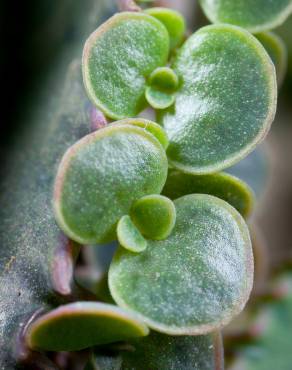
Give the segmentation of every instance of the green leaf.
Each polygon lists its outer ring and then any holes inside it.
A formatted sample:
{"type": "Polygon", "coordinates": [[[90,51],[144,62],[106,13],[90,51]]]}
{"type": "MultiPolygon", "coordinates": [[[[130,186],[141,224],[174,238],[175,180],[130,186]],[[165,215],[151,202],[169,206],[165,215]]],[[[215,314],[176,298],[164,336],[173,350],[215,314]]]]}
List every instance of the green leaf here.
{"type": "Polygon", "coordinates": [[[174,105],[159,115],[170,141],[167,153],[172,166],[187,172],[201,174],[215,172],[228,167],[237,162],[251,152],[267,133],[274,118],[277,96],[276,77],[274,67],[268,55],[260,43],[246,31],[237,27],[229,25],[215,25],[202,28],[187,40],[179,52],[173,63],[172,67],[182,82],[180,87],[176,93],[176,101],[174,105]]]}
{"type": "Polygon", "coordinates": [[[167,148],[168,144],[168,139],[166,134],[162,127],[158,124],[152,121],[145,119],[140,118],[136,118],[132,119],[131,118],[119,121],[120,124],[128,124],[140,127],[151,133],[160,143],[163,147],[165,149],[167,148]]]}
{"type": "Polygon", "coordinates": [[[156,109],[163,109],[167,108],[173,104],[175,100],[175,96],[174,93],[178,86],[179,81],[177,76],[173,70],[168,67],[160,67],[153,71],[148,80],[149,85],[146,89],[145,94],[146,99],[151,106],[156,109]]]}
{"type": "Polygon", "coordinates": [[[147,86],[145,92],[145,96],[147,101],[152,108],[157,109],[165,109],[169,107],[174,103],[175,99],[175,98],[174,94],[167,92],[163,91],[152,86],[147,86]]]}
{"type": "Polygon", "coordinates": [[[278,86],[281,86],[285,76],[287,68],[288,56],[286,46],[281,38],[276,34],[272,32],[263,32],[255,35],[265,48],[272,60],[275,66],[276,70],[278,86]]]}
{"type": "Polygon", "coordinates": [[[200,370],[223,370],[222,349],[220,334],[215,334],[203,336],[179,336],[173,337],[153,332],[147,338],[130,342],[136,350],[122,353],[123,360],[121,370],[200,370]]]}
{"type": "Polygon", "coordinates": [[[118,223],[117,230],[117,237],[120,244],[122,246],[128,250],[132,252],[141,252],[146,249],[147,245],[147,242],[143,237],[138,229],[132,221],[130,217],[126,215],[122,217],[118,223]]]}
{"type": "Polygon", "coordinates": [[[277,28],[276,33],[280,36],[283,41],[288,52],[288,62],[287,75],[287,79],[289,79],[289,83],[291,83],[292,69],[292,40],[291,35],[292,19],[292,15],[289,16],[289,17],[281,27],[277,28]]]}
{"type": "Polygon", "coordinates": [[[142,128],[132,125],[114,123],[85,137],[71,147],[65,154],[59,168],[55,183],[54,202],[55,212],[58,223],[66,235],[82,244],[92,244],[108,242],[116,238],[116,224],[122,216],[128,213],[133,202],[143,196],[161,192],[167,176],[167,157],[162,147],[154,136],[142,128]]]}
{"type": "Polygon", "coordinates": [[[186,27],[184,17],[178,12],[172,9],[160,7],[151,8],[146,10],[145,12],[153,17],[157,18],[160,22],[164,24],[169,34],[170,42],[170,49],[172,50],[179,46],[182,43],[185,32],[186,27]]]}
{"type": "Polygon", "coordinates": [[[251,32],[259,32],[266,30],[272,29],[283,23],[292,11],[292,4],[291,0],[268,0],[270,1],[262,0],[199,0],[200,3],[206,15],[212,23],[227,23],[237,25],[247,29],[251,32]]]}
{"type": "Polygon", "coordinates": [[[251,213],[253,208],[254,198],[253,192],[247,184],[235,177],[225,173],[219,173],[207,175],[197,175],[187,174],[177,170],[170,170],[168,176],[167,180],[162,192],[163,194],[171,199],[176,199],[185,195],[190,194],[199,193],[212,195],[224,200],[230,204],[240,212],[243,217],[247,218],[251,213]]]}
{"type": "Polygon", "coordinates": [[[150,195],[143,197],[136,201],[131,208],[130,213],[132,219],[134,223],[143,235],[151,239],[157,240],[161,240],[167,238],[172,231],[175,224],[176,216],[176,212],[175,207],[172,201],[165,196],[157,195],[150,195]]]}
{"type": "Polygon", "coordinates": [[[178,82],[179,84],[178,78],[176,74],[171,68],[167,67],[159,67],[150,74],[148,81],[149,85],[153,86],[157,88],[160,88],[166,91],[173,92],[178,86],[178,82]]]}
{"type": "Polygon", "coordinates": [[[88,94],[93,103],[108,116],[115,119],[127,118],[135,116],[146,107],[144,92],[147,78],[153,70],[166,64],[169,52],[169,37],[166,29],[163,24],[156,19],[144,13],[125,12],[114,15],[91,35],[85,45],[83,56],[83,73],[85,86],[88,94]]]}
{"type": "Polygon", "coordinates": [[[78,302],[62,306],[44,315],[35,321],[28,329],[26,336],[26,341],[31,349],[35,349],[51,351],[75,351],[101,344],[105,344],[123,340],[127,340],[134,337],[146,336],[149,332],[148,328],[133,315],[115,306],[111,305],[93,302],[78,302]]]}
{"type": "Polygon", "coordinates": [[[176,223],[173,231],[167,239],[162,241],[148,241],[147,251],[134,255],[120,247],[116,253],[109,269],[109,287],[114,300],[122,307],[130,309],[138,314],[141,319],[150,327],[161,332],[177,335],[195,335],[208,333],[218,329],[225,325],[242,310],[249,296],[252,287],[253,277],[253,259],[250,239],[246,224],[238,212],[224,201],[209,195],[188,195],[174,201],[177,215],[176,223]]]}
{"type": "Polygon", "coordinates": [[[219,333],[203,336],[178,336],[174,337],[152,332],[149,336],[136,340],[130,340],[129,345],[129,350],[121,351],[119,354],[106,356],[96,352],[91,361],[92,366],[87,369],[96,370],[106,370],[110,369],[117,370],[207,370],[223,370],[223,350],[221,337],[219,333]]]}

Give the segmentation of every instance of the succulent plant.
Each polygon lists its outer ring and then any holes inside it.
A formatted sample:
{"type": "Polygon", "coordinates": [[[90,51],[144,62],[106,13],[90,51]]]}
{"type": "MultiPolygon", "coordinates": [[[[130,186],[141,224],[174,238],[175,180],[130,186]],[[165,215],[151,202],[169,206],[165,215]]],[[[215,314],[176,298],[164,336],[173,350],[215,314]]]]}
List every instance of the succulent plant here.
{"type": "Polygon", "coordinates": [[[254,265],[251,240],[246,222],[253,210],[254,193],[242,180],[220,171],[234,165],[254,150],[267,134],[275,115],[277,96],[277,78],[281,81],[285,67],[285,51],[280,41],[270,33],[251,34],[248,30],[262,31],[284,19],[291,7],[291,1],[271,2],[257,22],[250,12],[261,9],[263,3],[259,0],[255,4],[238,1],[238,7],[231,7],[228,1],[201,1],[205,13],[219,24],[204,27],[187,38],[184,17],[176,11],[165,8],[140,9],[133,1],[121,1],[120,6],[127,11],[115,14],[90,35],[84,46],[82,65],[76,62],[70,70],[58,111],[33,132],[29,132],[26,146],[34,149],[12,155],[3,182],[1,218],[1,310],[0,343],[1,369],[8,370],[21,366],[29,368],[55,369],[62,367],[51,353],[86,351],[86,369],[184,369],[215,370],[224,369],[220,330],[242,311],[252,290],[254,265]],[[90,244],[96,247],[118,241],[118,246],[104,277],[98,282],[107,293],[101,294],[82,288],[74,277],[74,265],[90,244]],[[157,122],[138,116],[147,107],[155,111],[157,122]],[[265,45],[277,67],[277,73],[271,58],[259,40],[265,45]],[[222,20],[233,24],[220,24],[222,20]]]}

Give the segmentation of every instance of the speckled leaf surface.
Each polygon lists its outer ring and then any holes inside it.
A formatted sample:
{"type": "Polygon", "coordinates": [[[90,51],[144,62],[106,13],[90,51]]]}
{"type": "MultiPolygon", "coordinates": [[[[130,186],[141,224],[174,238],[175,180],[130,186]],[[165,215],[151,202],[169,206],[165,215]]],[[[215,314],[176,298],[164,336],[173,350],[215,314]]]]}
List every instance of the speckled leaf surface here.
{"type": "Polygon", "coordinates": [[[133,315],[117,307],[112,305],[94,302],[78,302],[62,306],[42,316],[30,325],[26,334],[26,340],[30,348],[51,351],[75,351],[90,347],[97,345],[105,344],[142,336],[149,335],[149,329],[133,315]]]}
{"type": "Polygon", "coordinates": [[[246,218],[251,214],[253,206],[254,198],[253,192],[249,187],[249,186],[239,179],[223,172],[209,175],[195,175],[184,173],[178,170],[169,169],[169,171],[167,180],[162,192],[163,194],[171,199],[176,199],[185,195],[190,194],[199,193],[212,195],[224,200],[236,208],[241,215],[246,218]]]}
{"type": "Polygon", "coordinates": [[[288,55],[285,43],[283,41],[276,33],[270,32],[263,32],[255,35],[265,48],[272,60],[275,66],[276,70],[278,86],[281,86],[286,73],[287,67],[288,55]]]}
{"type": "Polygon", "coordinates": [[[175,337],[152,332],[148,337],[129,341],[129,351],[125,350],[116,355],[106,357],[96,353],[91,361],[92,365],[87,370],[91,369],[108,370],[108,369],[123,370],[211,370],[223,370],[223,351],[220,333],[203,336],[177,336],[175,337]]]}
{"type": "Polygon", "coordinates": [[[83,68],[84,82],[89,96],[93,103],[108,116],[115,119],[119,119],[136,116],[146,105],[144,94],[146,79],[155,68],[166,64],[169,51],[169,38],[168,33],[164,25],[156,19],[144,13],[125,12],[117,14],[111,18],[92,34],[85,44],[83,56],[83,68]]]}
{"type": "Polygon", "coordinates": [[[27,319],[36,310],[47,305],[52,300],[53,288],[51,277],[51,272],[54,254],[60,241],[60,230],[56,225],[51,203],[53,182],[58,163],[64,152],[64,149],[89,132],[90,128],[88,122],[87,110],[88,102],[83,90],[80,64],[73,64],[70,70],[65,87],[62,85],[62,93],[59,99],[52,105],[47,116],[42,110],[41,114],[16,144],[15,150],[9,154],[6,169],[1,178],[1,244],[0,260],[1,264],[0,301],[0,369],[10,370],[14,367],[13,351],[15,343],[15,335],[20,330],[22,322],[27,319]]]}
{"type": "Polygon", "coordinates": [[[162,241],[149,241],[146,251],[134,256],[130,253],[120,248],[116,253],[109,270],[109,285],[111,293],[114,299],[121,307],[128,308],[136,312],[142,320],[155,330],[170,334],[201,334],[211,332],[225,325],[242,310],[249,296],[253,280],[253,259],[248,229],[239,213],[232,207],[224,201],[209,195],[188,195],[174,201],[176,207],[177,217],[174,229],[170,236],[162,241]]]}
{"type": "Polygon", "coordinates": [[[202,28],[186,41],[174,61],[172,66],[181,81],[181,85],[176,94],[176,101],[174,105],[160,115],[160,119],[168,135],[170,142],[167,152],[171,165],[188,172],[201,174],[215,172],[236,163],[254,149],[257,144],[265,137],[274,118],[277,95],[275,68],[263,46],[253,36],[243,29],[229,25],[214,25],[202,28]]]}
{"type": "Polygon", "coordinates": [[[151,134],[138,126],[114,123],[85,137],[71,147],[65,154],[59,168],[55,183],[54,198],[54,207],[57,220],[64,233],[72,239],[82,244],[105,243],[116,239],[116,224],[122,216],[128,213],[133,202],[143,196],[161,192],[167,176],[167,160],[165,152],[159,141],[151,134]]]}
{"type": "Polygon", "coordinates": [[[202,7],[209,20],[214,23],[228,23],[240,26],[247,29],[252,32],[259,32],[259,31],[272,29],[283,23],[292,11],[292,4],[291,0],[232,0],[199,0],[202,7]]]}

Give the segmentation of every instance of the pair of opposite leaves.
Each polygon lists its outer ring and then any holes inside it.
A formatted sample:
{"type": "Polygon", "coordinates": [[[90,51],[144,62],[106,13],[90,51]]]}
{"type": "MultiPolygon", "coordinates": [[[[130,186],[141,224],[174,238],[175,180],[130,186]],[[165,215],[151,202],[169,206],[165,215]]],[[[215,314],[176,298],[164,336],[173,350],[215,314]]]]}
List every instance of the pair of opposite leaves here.
{"type": "MultiPolygon", "coordinates": [[[[116,123],[86,137],[69,149],[62,161],[56,181],[54,204],[59,225],[69,237],[83,244],[105,242],[115,239],[117,222],[131,211],[132,205],[142,197],[160,194],[167,179],[168,163],[165,150],[173,167],[199,174],[221,169],[237,161],[251,150],[263,137],[273,119],[276,97],[276,87],[274,67],[264,49],[253,36],[240,28],[228,25],[210,26],[195,33],[182,47],[172,61],[173,71],[161,68],[166,64],[169,52],[170,36],[164,24],[149,14],[122,13],[115,16],[107,22],[90,37],[85,47],[83,63],[84,79],[89,95],[96,105],[112,118],[137,115],[145,106],[145,90],[146,80],[150,75],[150,85],[160,80],[167,85],[169,78],[177,77],[174,105],[160,112],[161,121],[167,134],[157,125],[149,121],[131,120],[116,123]]],[[[174,201],[177,217],[173,231],[167,239],[159,241],[149,240],[147,249],[142,253],[136,254],[119,248],[109,270],[109,286],[114,299],[120,306],[131,310],[152,328],[170,334],[203,334],[222,327],[243,308],[252,286],[253,267],[251,247],[247,227],[238,212],[225,202],[210,195],[186,195],[174,201]]],[[[170,44],[177,46],[183,37],[177,33],[170,44]]],[[[170,91],[163,86],[161,92],[166,94],[170,91]]]]}

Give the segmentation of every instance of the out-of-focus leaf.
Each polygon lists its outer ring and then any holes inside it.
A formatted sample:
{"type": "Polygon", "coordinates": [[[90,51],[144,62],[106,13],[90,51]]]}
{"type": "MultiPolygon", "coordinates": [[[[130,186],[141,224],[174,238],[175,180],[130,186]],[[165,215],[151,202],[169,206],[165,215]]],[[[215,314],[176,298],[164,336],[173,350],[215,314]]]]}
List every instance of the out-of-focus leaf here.
{"type": "Polygon", "coordinates": [[[120,351],[117,355],[106,356],[96,352],[90,362],[91,364],[87,370],[148,370],[223,370],[223,351],[221,337],[219,333],[203,336],[170,336],[152,332],[149,336],[142,339],[134,340],[129,341],[128,350],[120,351]]]}
{"type": "Polygon", "coordinates": [[[272,60],[275,65],[277,77],[278,84],[279,88],[281,86],[285,76],[287,68],[287,61],[288,57],[287,50],[286,46],[282,39],[276,33],[270,32],[263,32],[255,35],[265,48],[272,60]]]}
{"type": "Polygon", "coordinates": [[[292,11],[292,0],[235,0],[200,0],[200,3],[206,15],[214,23],[225,23],[234,24],[246,28],[251,32],[259,32],[272,29],[283,23],[292,11]]]}
{"type": "Polygon", "coordinates": [[[281,278],[278,288],[283,297],[274,302],[265,305],[258,315],[252,326],[251,330],[257,334],[255,341],[238,351],[238,358],[230,370],[273,370],[277,369],[282,370],[290,370],[292,362],[291,342],[292,320],[292,277],[290,272],[288,275],[281,278]]]}

